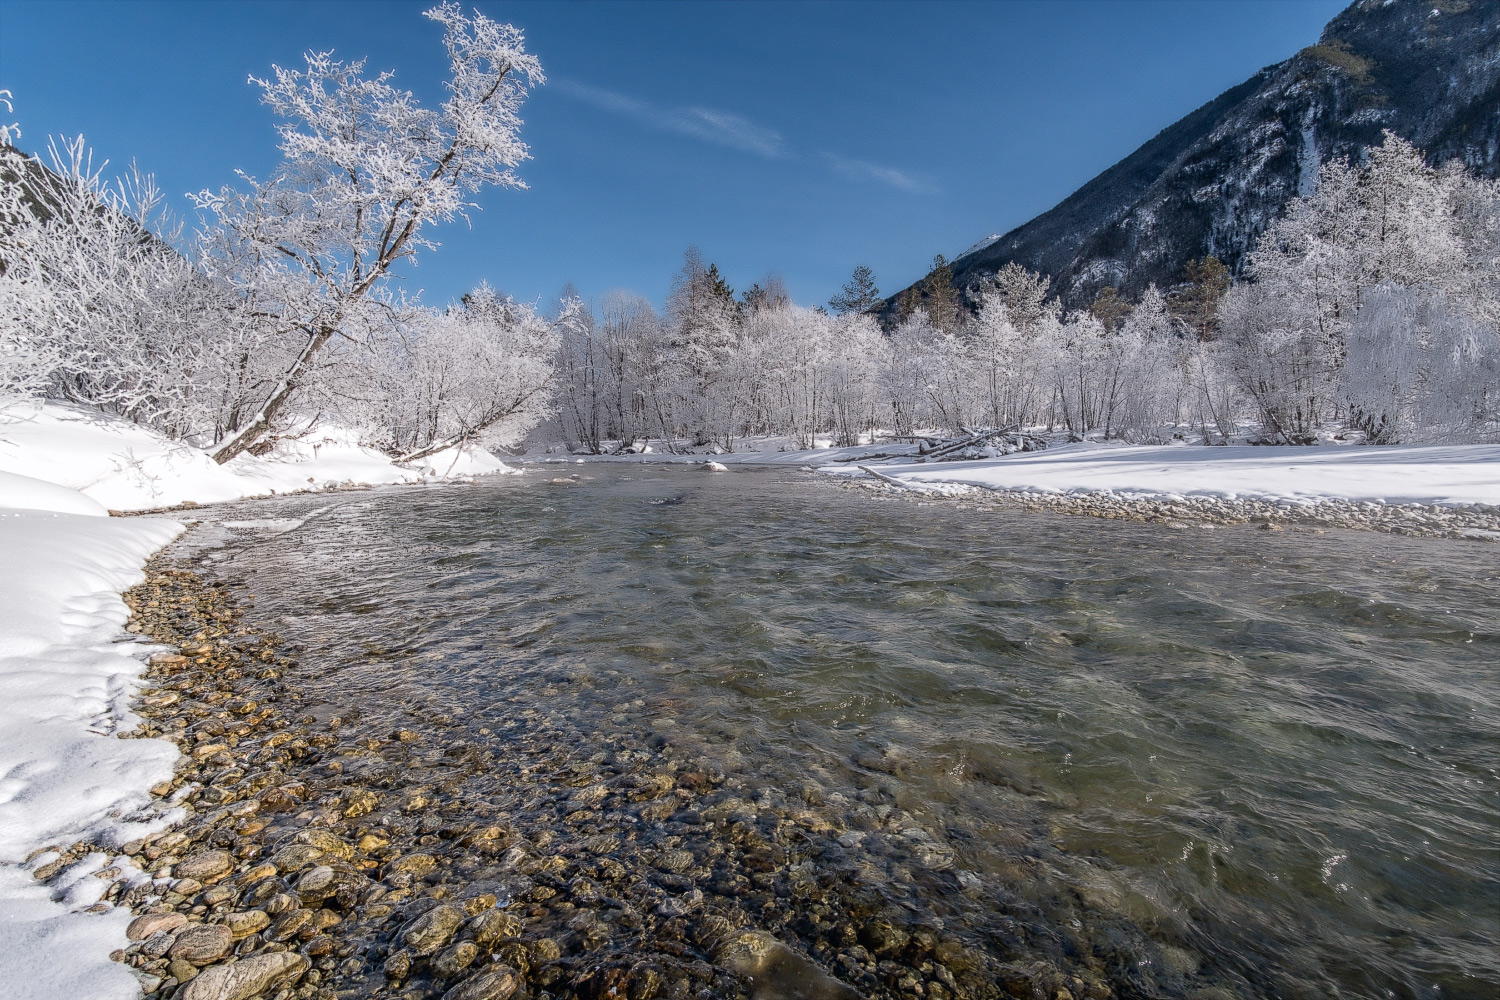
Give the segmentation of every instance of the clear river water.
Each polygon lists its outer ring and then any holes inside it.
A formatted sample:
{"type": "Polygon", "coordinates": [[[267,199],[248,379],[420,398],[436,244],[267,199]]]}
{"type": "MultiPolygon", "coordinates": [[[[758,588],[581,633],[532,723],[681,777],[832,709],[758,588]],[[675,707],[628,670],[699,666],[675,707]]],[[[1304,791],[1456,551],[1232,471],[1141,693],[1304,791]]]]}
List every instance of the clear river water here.
{"type": "MultiPolygon", "coordinates": [[[[309,711],[377,731],[426,727],[516,761],[494,781],[539,785],[636,761],[711,778],[721,797],[658,825],[664,845],[703,856],[727,825],[770,814],[831,843],[843,882],[1004,962],[1089,956],[1120,995],[1203,997],[1500,997],[1500,550],[1489,544],[1342,532],[1181,529],[1062,515],[973,513],[950,503],[897,500],[790,471],[743,469],[717,476],[683,466],[544,466],[475,485],[299,497],[206,509],[207,560],[300,655],[309,711]]],[[[833,920],[805,924],[802,944],[832,969],[845,949],[833,920]]],[[[520,794],[508,808],[538,811],[545,795],[520,794]]]]}

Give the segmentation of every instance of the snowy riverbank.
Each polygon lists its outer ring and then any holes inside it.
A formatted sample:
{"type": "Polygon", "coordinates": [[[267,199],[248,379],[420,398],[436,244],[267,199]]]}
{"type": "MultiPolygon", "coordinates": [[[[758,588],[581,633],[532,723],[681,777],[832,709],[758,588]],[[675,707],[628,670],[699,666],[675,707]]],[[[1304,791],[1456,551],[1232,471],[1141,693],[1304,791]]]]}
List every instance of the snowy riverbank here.
{"type": "MultiPolygon", "coordinates": [[[[141,994],[135,977],[107,956],[124,942],[129,910],[97,905],[112,880],[93,877],[105,855],[86,855],[47,887],[32,878],[57,856],[39,849],[88,841],[112,846],[168,823],[171,814],[151,809],[150,786],[171,777],[178,750],[167,741],[111,738],[133,723],[129,709],[146,648],[119,642],[128,613],[119,593],[141,579],[144,559],[183,530],[177,522],[158,518],[115,519],[96,514],[0,508],[0,685],[6,693],[0,704],[0,975],[28,996],[56,1000],[134,998],[141,994]]],[[[34,491],[27,499],[42,503],[34,491]]]]}
{"type": "Polygon", "coordinates": [[[794,451],[744,451],[719,455],[527,456],[538,465],[595,462],[690,464],[709,469],[754,466],[794,467],[834,477],[848,484],[914,497],[949,498],[988,508],[1052,512],[1166,523],[1170,525],[1262,523],[1272,527],[1299,524],[1500,542],[1500,445],[1260,447],[1137,446],[1083,442],[991,459],[921,463],[915,445],[879,445],[794,451]]]}
{"type": "Polygon", "coordinates": [[[179,750],[164,739],[116,739],[135,725],[131,708],[150,647],[124,640],[128,610],[120,594],[143,579],[143,563],[184,529],[178,521],[158,517],[110,518],[108,513],[356,485],[415,483],[510,471],[487,453],[437,456],[421,469],[398,468],[339,429],[315,431],[259,457],[245,456],[219,467],[201,452],[124,421],[67,405],[22,403],[0,410],[0,685],[6,694],[0,705],[0,977],[40,1000],[139,998],[141,985],[127,967],[109,959],[110,951],[125,945],[129,910],[101,900],[112,884],[148,879],[102,852],[74,851],[61,859],[57,851],[83,842],[111,849],[170,823],[176,814],[149,793],[152,786],[172,778],[179,750]]]}
{"type": "Polygon", "coordinates": [[[919,464],[846,462],[820,470],[845,475],[868,475],[858,466],[865,465],[901,484],[917,488],[959,485],[998,491],[1033,493],[1103,493],[1138,498],[1174,499],[1192,497],[1305,505],[1336,501],[1500,508],[1500,445],[1265,447],[1109,446],[1075,444],[977,461],[919,464]]]}
{"type": "MultiPolygon", "coordinates": [[[[110,510],[126,512],[166,508],[190,501],[197,504],[354,485],[405,484],[463,478],[509,471],[505,464],[484,451],[441,452],[425,459],[419,468],[394,466],[386,455],[360,445],[354,432],[338,427],[316,427],[294,440],[282,439],[264,456],[243,455],[220,467],[201,450],[168,439],[144,427],[82,407],[53,403],[21,402],[0,409],[0,484],[7,473],[42,480],[80,492],[110,510]]],[[[0,506],[19,506],[6,500],[6,486],[0,485],[0,506]]]]}
{"type": "Polygon", "coordinates": [[[991,459],[921,463],[915,445],[866,445],[857,447],[678,455],[655,453],[617,456],[529,455],[526,462],[540,465],[603,462],[792,466],[837,476],[880,479],[893,486],[935,493],[949,493],[971,488],[1028,494],[1095,494],[1170,501],[1191,498],[1298,505],[1350,502],[1500,510],[1500,445],[1259,447],[1148,446],[1083,442],[991,459]]]}

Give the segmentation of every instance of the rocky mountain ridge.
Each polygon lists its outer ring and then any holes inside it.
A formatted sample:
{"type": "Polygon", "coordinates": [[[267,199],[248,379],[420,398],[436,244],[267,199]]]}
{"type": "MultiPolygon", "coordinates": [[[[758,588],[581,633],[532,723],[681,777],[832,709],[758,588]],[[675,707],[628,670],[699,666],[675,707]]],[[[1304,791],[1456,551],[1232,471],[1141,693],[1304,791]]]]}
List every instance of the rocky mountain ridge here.
{"type": "MultiPolygon", "coordinates": [[[[1089,303],[1103,286],[1115,286],[1133,299],[1151,282],[1164,289],[1181,280],[1186,261],[1212,253],[1237,273],[1247,250],[1294,197],[1313,191],[1320,165],[1335,157],[1357,159],[1389,129],[1424,149],[1434,165],[1456,158],[1484,177],[1500,176],[1500,0],[1358,0],[1328,23],[1318,43],[1258,73],[1182,118],[1047,212],[992,241],[984,241],[952,262],[955,284],[967,292],[1011,261],[1053,277],[1052,292],[1071,308],[1089,303]]],[[[883,302],[878,311],[891,317],[904,290],[883,302]]]]}

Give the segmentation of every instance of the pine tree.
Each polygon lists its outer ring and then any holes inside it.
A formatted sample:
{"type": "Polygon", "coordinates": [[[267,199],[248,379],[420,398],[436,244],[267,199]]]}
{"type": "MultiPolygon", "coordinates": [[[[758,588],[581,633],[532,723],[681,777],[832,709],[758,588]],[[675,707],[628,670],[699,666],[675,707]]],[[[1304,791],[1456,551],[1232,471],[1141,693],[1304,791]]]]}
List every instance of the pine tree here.
{"type": "Polygon", "coordinates": [[[1218,326],[1218,305],[1231,284],[1228,268],[1214,256],[1207,255],[1203,258],[1189,260],[1185,268],[1186,283],[1176,290],[1171,301],[1173,311],[1195,334],[1199,341],[1214,340],[1218,326]]]}
{"type": "Polygon", "coordinates": [[[941,253],[934,258],[932,271],[921,282],[921,294],[930,319],[934,325],[946,331],[955,330],[961,319],[961,305],[958,291],[955,286],[952,268],[941,253]]]}
{"type": "Polygon", "coordinates": [[[880,295],[874,279],[873,271],[867,265],[858,265],[854,269],[851,279],[843,287],[840,293],[829,299],[829,306],[839,314],[866,312],[880,301],[880,295]]]}
{"type": "Polygon", "coordinates": [[[1119,296],[1118,289],[1113,286],[1104,286],[1087,309],[1110,333],[1117,332],[1123,325],[1132,310],[1131,304],[1119,296]]]}
{"type": "Polygon", "coordinates": [[[742,312],[746,315],[753,315],[764,310],[783,308],[790,304],[790,297],[781,278],[774,273],[764,278],[764,283],[757,282],[744,292],[742,298],[742,312]]]}

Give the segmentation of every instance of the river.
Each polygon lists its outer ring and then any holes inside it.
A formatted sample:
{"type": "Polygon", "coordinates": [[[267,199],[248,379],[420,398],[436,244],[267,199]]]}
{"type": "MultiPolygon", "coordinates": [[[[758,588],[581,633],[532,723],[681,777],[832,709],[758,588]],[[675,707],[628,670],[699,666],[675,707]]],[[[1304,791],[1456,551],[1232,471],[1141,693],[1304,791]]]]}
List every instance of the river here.
{"type": "Polygon", "coordinates": [[[898,501],[784,470],[589,465],[538,469],[473,485],[298,497],[212,508],[189,543],[297,653],[309,713],[374,735],[406,729],[489,751],[492,767],[464,779],[464,810],[503,812],[525,828],[589,838],[629,868],[637,840],[686,853],[675,890],[729,897],[850,981],[863,961],[882,976],[871,913],[892,924],[895,957],[926,927],[994,963],[1091,969],[1119,995],[1201,997],[1495,997],[1500,989],[1500,560],[1493,545],[1354,532],[1163,526],[1043,514],[978,514],[945,504],[898,501]],[[569,811],[567,792],[628,769],[676,775],[703,795],[623,838],[606,805],[569,811]],[[751,836],[759,822],[782,881],[715,875],[716,839],[751,836]],[[788,878],[828,889],[824,896],[782,892],[788,878]],[[867,914],[851,927],[838,910],[852,897],[867,914]]]}

